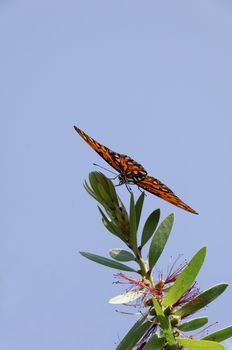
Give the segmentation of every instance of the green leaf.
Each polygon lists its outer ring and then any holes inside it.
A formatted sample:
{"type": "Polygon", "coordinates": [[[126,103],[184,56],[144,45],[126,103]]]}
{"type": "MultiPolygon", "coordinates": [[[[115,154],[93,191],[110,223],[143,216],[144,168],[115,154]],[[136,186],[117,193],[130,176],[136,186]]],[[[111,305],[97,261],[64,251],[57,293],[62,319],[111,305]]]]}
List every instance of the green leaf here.
{"type": "Polygon", "coordinates": [[[92,189],[86,181],[84,182],[84,186],[87,192],[96,200],[104,206],[108,205],[109,206],[115,205],[119,205],[119,203],[117,195],[114,187],[112,181],[105,176],[105,175],[100,172],[91,172],[89,175],[89,180],[92,187],[92,189]]]}
{"type": "Polygon", "coordinates": [[[196,340],[187,338],[177,338],[178,343],[185,348],[189,350],[223,350],[224,348],[225,347],[220,344],[215,342],[209,341],[196,340]]]}
{"type": "Polygon", "coordinates": [[[101,193],[103,198],[108,204],[112,205],[113,201],[115,204],[116,205],[118,205],[118,198],[113,184],[111,180],[104,175],[103,173],[99,172],[93,172],[95,175],[96,180],[97,178],[98,184],[97,190],[101,193]],[[103,194],[102,192],[103,190],[103,194]]]}
{"type": "Polygon", "coordinates": [[[187,315],[192,314],[204,307],[206,306],[214,300],[221,294],[222,294],[227,287],[228,285],[224,283],[222,283],[214,286],[200,294],[193,299],[178,310],[174,312],[175,315],[182,316],[182,317],[187,315]]]}
{"type": "Polygon", "coordinates": [[[140,221],[141,215],[142,210],[145,196],[145,194],[146,193],[142,192],[137,201],[135,205],[136,217],[136,225],[137,229],[138,229],[140,221]]]}
{"type": "Polygon", "coordinates": [[[169,318],[164,313],[158,301],[153,297],[152,299],[155,310],[160,324],[160,328],[162,329],[168,343],[170,347],[170,349],[175,350],[177,350],[177,347],[175,339],[173,334],[172,329],[169,318]]]}
{"type": "Polygon", "coordinates": [[[135,272],[137,272],[137,271],[123,264],[116,262],[115,261],[101,256],[86,252],[80,252],[81,255],[88,259],[100,264],[113,268],[119,270],[135,272]]]}
{"type": "Polygon", "coordinates": [[[164,220],[160,225],[155,233],[155,234],[151,242],[150,248],[149,251],[149,262],[150,270],[152,270],[159,258],[165,246],[171,231],[173,225],[174,219],[174,214],[172,213],[166,218],[164,220]]]}
{"type": "Polygon", "coordinates": [[[110,208],[112,207],[112,201],[109,194],[106,191],[105,187],[99,182],[97,185],[97,187],[102,199],[103,199],[105,204],[110,208]]]}
{"type": "Polygon", "coordinates": [[[116,229],[112,223],[107,219],[107,222],[104,218],[103,216],[102,218],[102,222],[103,224],[109,232],[117,236],[118,238],[118,234],[116,229]]]}
{"type": "Polygon", "coordinates": [[[97,172],[91,172],[89,175],[89,181],[92,188],[95,194],[96,195],[94,196],[101,197],[98,189],[98,184],[99,182],[97,172]]]}
{"type": "Polygon", "coordinates": [[[187,322],[181,324],[177,324],[175,327],[184,332],[192,331],[202,327],[208,322],[208,317],[201,317],[197,318],[190,320],[187,322]]]}
{"type": "Polygon", "coordinates": [[[144,322],[145,318],[145,316],[135,323],[135,324],[126,335],[122,340],[116,349],[117,350],[132,350],[133,348],[140,339],[149,328],[151,325],[152,324],[148,321],[144,322]]]}
{"type": "Polygon", "coordinates": [[[143,229],[141,241],[141,245],[142,247],[146,244],[153,234],[157,227],[159,221],[160,215],[160,209],[157,209],[151,213],[146,221],[143,229]]]}
{"type": "Polygon", "coordinates": [[[155,335],[151,337],[147,343],[143,348],[143,350],[159,350],[163,349],[163,346],[165,342],[165,338],[163,337],[158,337],[156,333],[155,335]]]}
{"type": "Polygon", "coordinates": [[[208,336],[203,337],[202,340],[209,340],[214,341],[221,342],[231,337],[232,337],[232,326],[230,326],[215,332],[207,335],[208,336]]]}
{"type": "Polygon", "coordinates": [[[88,184],[86,180],[84,182],[84,187],[87,192],[96,200],[99,201],[94,192],[88,184]]]}
{"type": "Polygon", "coordinates": [[[132,247],[134,252],[136,252],[137,248],[137,230],[136,215],[134,199],[133,193],[131,193],[130,204],[130,241],[131,247],[132,247]]]}
{"type": "Polygon", "coordinates": [[[125,262],[129,261],[133,261],[135,260],[135,256],[131,253],[125,250],[119,249],[120,248],[115,248],[111,250],[110,251],[109,253],[112,258],[119,261],[125,261],[125,262]]]}
{"type": "Polygon", "coordinates": [[[127,242],[124,236],[118,231],[116,226],[109,220],[108,220],[105,215],[105,217],[102,217],[102,222],[103,224],[109,232],[121,239],[124,243],[128,243],[127,242]]]}
{"type": "Polygon", "coordinates": [[[188,290],[195,280],[200,270],[205,258],[206,252],[206,247],[204,247],[198,251],[194,256],[189,263],[178,277],[177,279],[168,292],[166,296],[163,301],[163,305],[168,306],[172,305],[188,290]]]}
{"type": "Polygon", "coordinates": [[[111,180],[107,178],[108,182],[109,191],[111,196],[111,197],[115,203],[117,203],[118,206],[119,204],[119,202],[117,194],[114,186],[111,180]]]}
{"type": "Polygon", "coordinates": [[[119,238],[124,242],[126,242],[126,240],[122,233],[119,230],[107,217],[101,208],[98,205],[98,208],[102,216],[102,220],[104,225],[108,230],[110,232],[119,238]]]}

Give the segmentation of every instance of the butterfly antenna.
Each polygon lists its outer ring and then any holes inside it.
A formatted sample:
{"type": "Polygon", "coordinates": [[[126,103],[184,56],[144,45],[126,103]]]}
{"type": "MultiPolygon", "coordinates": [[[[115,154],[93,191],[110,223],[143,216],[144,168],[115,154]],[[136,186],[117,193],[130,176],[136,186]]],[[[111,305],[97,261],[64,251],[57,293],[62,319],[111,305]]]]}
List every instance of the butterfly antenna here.
{"type": "Polygon", "coordinates": [[[93,165],[105,170],[113,174],[118,176],[119,175],[114,172],[102,166],[95,163],[93,163],[93,165]]]}

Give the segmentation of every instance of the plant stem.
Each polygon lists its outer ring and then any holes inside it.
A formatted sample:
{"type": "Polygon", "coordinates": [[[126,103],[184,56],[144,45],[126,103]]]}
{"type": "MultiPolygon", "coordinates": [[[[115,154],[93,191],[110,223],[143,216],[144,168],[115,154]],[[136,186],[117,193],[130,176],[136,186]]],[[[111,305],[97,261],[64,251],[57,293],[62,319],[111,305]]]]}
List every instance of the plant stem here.
{"type": "Polygon", "coordinates": [[[155,285],[154,284],[153,278],[148,272],[147,266],[145,262],[142,258],[140,254],[140,253],[139,249],[136,254],[136,260],[140,267],[141,273],[141,274],[144,278],[150,282],[150,287],[153,288],[154,288],[155,285]]]}

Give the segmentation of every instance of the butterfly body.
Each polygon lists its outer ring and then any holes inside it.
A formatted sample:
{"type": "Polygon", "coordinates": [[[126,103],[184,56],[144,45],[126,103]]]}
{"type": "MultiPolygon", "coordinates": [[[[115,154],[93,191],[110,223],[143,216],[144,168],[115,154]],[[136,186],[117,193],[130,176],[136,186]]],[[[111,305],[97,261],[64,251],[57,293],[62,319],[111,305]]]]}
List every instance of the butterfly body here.
{"type": "Polygon", "coordinates": [[[130,157],[126,155],[117,153],[113,151],[107,147],[101,144],[89,136],[83,131],[75,126],[73,127],[77,132],[90,146],[93,149],[109,164],[117,171],[119,172],[119,178],[120,184],[134,184],[141,188],[189,212],[196,214],[198,213],[182,201],[173,191],[160,181],[148,175],[147,172],[142,165],[135,161],[130,157]]]}

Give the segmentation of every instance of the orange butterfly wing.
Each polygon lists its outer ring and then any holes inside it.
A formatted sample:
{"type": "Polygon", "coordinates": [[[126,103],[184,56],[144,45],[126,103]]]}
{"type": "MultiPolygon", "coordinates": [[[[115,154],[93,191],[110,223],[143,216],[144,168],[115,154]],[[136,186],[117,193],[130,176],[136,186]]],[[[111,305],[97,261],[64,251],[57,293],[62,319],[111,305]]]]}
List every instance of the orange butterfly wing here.
{"type": "Polygon", "coordinates": [[[142,180],[147,174],[144,168],[130,157],[126,155],[120,154],[115,152],[103,145],[98,142],[89,136],[79,128],[78,129],[75,125],[74,128],[77,132],[90,146],[93,149],[109,164],[116,170],[120,173],[125,182],[135,183],[142,180]]]}
{"type": "Polygon", "coordinates": [[[80,129],[75,126],[74,127],[74,128],[77,132],[90,146],[93,149],[109,164],[115,169],[115,170],[120,171],[119,167],[115,161],[115,156],[113,156],[114,152],[113,152],[108,148],[99,143],[95,140],[90,137],[84,132],[80,129]]]}
{"type": "Polygon", "coordinates": [[[74,126],[74,128],[77,132],[90,146],[93,149],[109,164],[116,170],[120,173],[120,183],[126,183],[135,184],[141,188],[185,210],[195,214],[199,214],[186,204],[178,197],[174,193],[174,192],[161,182],[153,177],[147,175],[147,173],[143,166],[138,163],[128,156],[121,154],[115,152],[93,139],[80,129],[74,126]]]}
{"type": "Polygon", "coordinates": [[[176,196],[174,192],[161,182],[153,177],[149,176],[147,176],[147,177],[139,182],[136,183],[136,185],[153,194],[189,212],[196,214],[198,214],[198,213],[186,204],[177,196],[176,196]]]}

